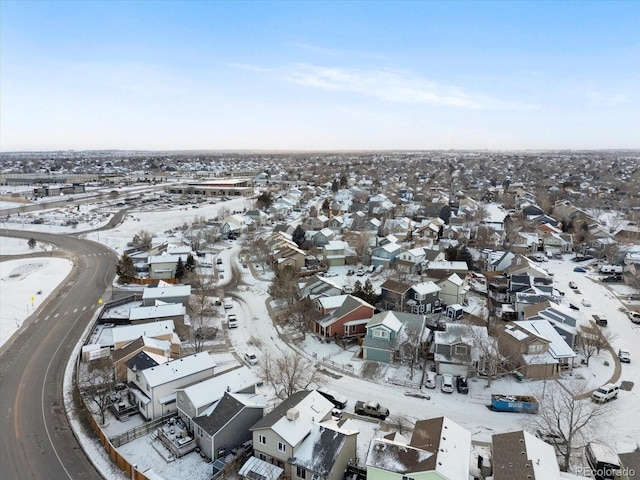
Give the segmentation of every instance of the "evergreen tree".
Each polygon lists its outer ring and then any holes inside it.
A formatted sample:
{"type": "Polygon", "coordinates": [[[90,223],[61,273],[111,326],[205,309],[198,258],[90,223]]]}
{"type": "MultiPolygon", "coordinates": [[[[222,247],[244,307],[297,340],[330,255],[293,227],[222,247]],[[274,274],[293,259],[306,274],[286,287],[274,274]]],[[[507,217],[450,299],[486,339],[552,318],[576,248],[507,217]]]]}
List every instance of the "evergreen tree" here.
{"type": "Polygon", "coordinates": [[[272,204],[273,200],[271,192],[270,192],[264,191],[266,192],[263,192],[257,197],[256,202],[256,206],[261,209],[265,209],[269,208],[272,204]]]}
{"type": "Polygon", "coordinates": [[[342,174],[342,176],[340,178],[340,187],[345,188],[348,186],[348,179],[346,175],[347,174],[342,174]]]}
{"type": "Polygon", "coordinates": [[[185,267],[184,262],[183,262],[181,257],[180,256],[176,265],[175,275],[174,275],[176,279],[180,281],[184,276],[185,274],[185,267]]]}
{"type": "Polygon", "coordinates": [[[192,254],[189,254],[187,258],[185,266],[185,270],[188,272],[194,272],[196,267],[196,264],[195,259],[192,254]]]}
{"type": "Polygon", "coordinates": [[[120,282],[125,282],[136,277],[136,270],[132,259],[127,253],[123,253],[116,267],[116,274],[119,276],[120,282]]]}
{"type": "Polygon", "coordinates": [[[32,236],[28,241],[28,246],[30,249],[34,249],[35,248],[37,243],[35,239],[32,236]]]}
{"type": "Polygon", "coordinates": [[[292,234],[292,240],[299,246],[297,247],[301,247],[305,240],[305,232],[301,226],[302,225],[298,225],[292,234]]]}
{"type": "Polygon", "coordinates": [[[334,193],[338,192],[340,185],[338,180],[336,179],[334,179],[332,183],[332,190],[334,193]]]}

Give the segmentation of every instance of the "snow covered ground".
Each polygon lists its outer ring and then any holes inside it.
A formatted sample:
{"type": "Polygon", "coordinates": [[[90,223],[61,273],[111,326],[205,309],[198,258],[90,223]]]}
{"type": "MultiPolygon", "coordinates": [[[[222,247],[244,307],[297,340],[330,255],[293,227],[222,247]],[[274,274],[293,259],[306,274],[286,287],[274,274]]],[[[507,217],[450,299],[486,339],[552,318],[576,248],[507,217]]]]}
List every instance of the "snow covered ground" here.
{"type": "MultiPolygon", "coordinates": [[[[470,379],[470,395],[448,394],[422,387],[421,392],[428,400],[404,395],[417,392],[387,383],[388,378],[408,378],[408,370],[402,367],[382,366],[372,378],[362,378],[363,362],[356,357],[357,349],[344,351],[333,343],[324,343],[308,334],[303,342],[294,332],[277,332],[274,328],[266,305],[269,276],[257,269],[258,278],[252,277],[251,270],[240,267],[243,274],[243,282],[237,291],[232,311],[239,317],[239,328],[227,332],[235,353],[241,358],[248,349],[257,350],[259,355],[275,355],[292,347],[283,338],[309,358],[319,361],[325,358],[348,367],[354,374],[328,369],[323,364],[320,383],[349,397],[348,412],[357,400],[376,400],[390,408],[392,417],[400,413],[412,421],[444,415],[470,430],[475,441],[490,441],[491,435],[522,428],[522,415],[492,412],[487,407],[491,393],[530,394],[540,391],[541,382],[518,382],[510,377],[494,381],[490,389],[485,387],[486,381],[470,379]]],[[[610,428],[603,430],[602,439],[621,452],[634,450],[640,436],[640,422],[629,420],[640,418],[640,404],[638,396],[640,381],[640,327],[631,323],[622,310],[622,304],[616,294],[617,286],[610,285],[612,289],[594,280],[596,273],[573,273],[574,263],[568,260],[551,260],[543,265],[554,274],[554,285],[565,293],[563,304],[573,303],[581,308],[576,313],[582,322],[588,322],[592,313],[604,314],[609,320],[609,328],[619,334],[613,343],[615,348],[627,348],[631,353],[633,363],[623,365],[620,380],[633,382],[637,386],[631,391],[621,391],[619,399],[611,404],[610,428]],[[577,283],[579,294],[568,287],[569,280],[577,283]],[[581,298],[588,298],[593,306],[582,307],[581,298]]],[[[45,265],[58,259],[44,259],[17,260],[0,263],[2,318],[2,338],[9,337],[24,321],[40,299],[38,289],[43,300],[49,291],[34,284],[38,275],[45,278],[42,283],[57,285],[66,275],[59,265],[48,270],[45,265]],[[31,290],[23,289],[26,283],[31,290]],[[35,297],[31,306],[31,296],[35,297]]],[[[196,216],[214,217],[222,207],[232,210],[241,210],[249,205],[249,199],[236,199],[222,204],[208,205],[198,209],[176,210],[165,212],[132,212],[122,225],[111,231],[87,233],[87,237],[101,242],[118,251],[138,232],[143,229],[158,234],[189,222],[196,216]]],[[[151,461],[153,453],[146,436],[121,448],[134,458],[149,459],[156,473],[165,478],[197,478],[210,472],[210,466],[193,454],[171,464],[161,461],[151,461]]],[[[605,352],[591,359],[590,367],[579,366],[573,376],[586,378],[592,388],[607,382],[613,372],[613,359],[605,352]]],[[[358,421],[359,435],[358,459],[364,460],[369,439],[380,434],[375,423],[358,421]]],[[[220,253],[229,277],[231,262],[238,262],[239,242],[227,242],[220,253]]],[[[29,253],[26,241],[22,241],[23,247],[8,238],[0,238],[0,252],[29,253]]],[[[94,450],[99,462],[107,463],[98,445],[94,450]]],[[[132,428],[134,424],[110,425],[109,429],[132,428]]],[[[228,365],[237,358],[230,355],[219,361],[228,365]]],[[[50,226],[33,226],[49,232],[50,226]]],[[[83,443],[94,445],[94,441],[88,437],[83,443]]],[[[75,231],[83,231],[85,226],[78,225],[75,231]]],[[[622,296],[629,293],[622,288],[622,296]]]]}

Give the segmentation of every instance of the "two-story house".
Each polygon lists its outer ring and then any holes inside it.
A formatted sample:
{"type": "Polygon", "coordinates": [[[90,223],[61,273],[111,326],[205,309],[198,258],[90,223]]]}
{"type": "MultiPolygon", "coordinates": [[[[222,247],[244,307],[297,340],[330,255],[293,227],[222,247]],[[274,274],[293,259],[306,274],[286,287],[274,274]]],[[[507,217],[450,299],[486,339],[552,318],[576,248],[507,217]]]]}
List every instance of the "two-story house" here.
{"type": "Polygon", "coordinates": [[[316,307],[323,316],[317,319],[314,323],[314,332],[324,338],[362,336],[366,333],[366,325],[374,314],[375,310],[374,306],[357,297],[350,295],[339,295],[332,297],[323,297],[316,299],[316,307]]]}
{"type": "Polygon", "coordinates": [[[254,457],[283,469],[285,475],[293,480],[305,479],[328,480],[342,480],[346,468],[350,461],[356,458],[357,431],[344,429],[330,419],[334,405],[315,390],[297,392],[290,396],[263,418],[251,427],[253,442],[254,457]]]}
{"type": "Polygon", "coordinates": [[[148,420],[153,420],[172,413],[176,411],[176,390],[186,386],[209,378],[214,375],[215,361],[206,351],[141,370],[127,369],[127,380],[131,385],[129,391],[142,416],[148,420]]]}
{"type": "Polygon", "coordinates": [[[560,359],[571,365],[576,355],[550,324],[545,320],[546,325],[532,325],[521,322],[515,322],[505,327],[498,337],[498,344],[501,355],[510,363],[516,367],[525,376],[534,380],[556,378],[559,372],[560,359]],[[551,339],[555,342],[553,353],[550,349],[551,339]]]}
{"type": "Polygon", "coordinates": [[[445,416],[431,419],[417,421],[409,442],[393,439],[388,437],[372,439],[365,463],[367,471],[367,478],[371,480],[406,480],[410,479],[421,480],[433,479],[452,480],[468,480],[470,475],[471,433],[445,416]]]}
{"type": "Polygon", "coordinates": [[[186,306],[191,293],[191,285],[172,285],[161,280],[156,283],[152,284],[145,287],[142,292],[142,302],[143,306],[151,306],[156,305],[158,301],[166,303],[179,303],[186,306]]]}
{"type": "Polygon", "coordinates": [[[470,288],[468,284],[468,278],[466,275],[462,277],[455,273],[454,273],[439,281],[437,284],[440,289],[439,295],[441,301],[447,305],[460,304],[466,304],[468,295],[470,288]]]}
{"type": "Polygon", "coordinates": [[[471,372],[495,374],[495,365],[494,361],[498,354],[497,341],[488,335],[486,327],[456,323],[446,323],[444,331],[434,331],[433,348],[434,359],[436,366],[436,372],[440,374],[450,374],[456,376],[468,376],[471,372]]]}
{"type": "Polygon", "coordinates": [[[193,432],[193,418],[204,414],[212,405],[220,400],[225,392],[248,394],[254,394],[256,386],[260,381],[248,367],[243,365],[235,369],[223,372],[208,379],[176,390],[176,401],[178,414],[184,422],[190,432],[193,432]]]}
{"type": "Polygon", "coordinates": [[[403,251],[396,257],[396,267],[399,271],[412,274],[419,273],[421,265],[425,260],[426,256],[424,248],[420,247],[419,247],[403,251]]]}
{"type": "Polygon", "coordinates": [[[387,363],[415,362],[418,357],[425,326],[425,316],[398,312],[386,311],[375,314],[366,325],[366,333],[363,343],[363,359],[387,363]]]}
{"type": "Polygon", "coordinates": [[[342,241],[338,241],[334,240],[327,243],[323,248],[323,256],[325,263],[328,267],[335,266],[344,266],[346,262],[346,255],[345,251],[348,247],[347,243],[342,241]]]}
{"type": "Polygon", "coordinates": [[[387,310],[404,311],[405,307],[405,303],[408,299],[408,293],[411,285],[406,283],[390,279],[387,279],[381,286],[381,302],[384,309],[387,310]]]}
{"type": "Polygon", "coordinates": [[[434,308],[440,306],[440,287],[431,281],[430,281],[413,284],[405,294],[405,301],[403,311],[416,314],[422,314],[432,312],[434,308]]]}
{"type": "Polygon", "coordinates": [[[371,265],[376,266],[376,267],[381,265],[387,267],[395,262],[396,258],[402,250],[402,246],[396,243],[387,243],[383,245],[376,247],[372,249],[371,261],[371,265]]]}

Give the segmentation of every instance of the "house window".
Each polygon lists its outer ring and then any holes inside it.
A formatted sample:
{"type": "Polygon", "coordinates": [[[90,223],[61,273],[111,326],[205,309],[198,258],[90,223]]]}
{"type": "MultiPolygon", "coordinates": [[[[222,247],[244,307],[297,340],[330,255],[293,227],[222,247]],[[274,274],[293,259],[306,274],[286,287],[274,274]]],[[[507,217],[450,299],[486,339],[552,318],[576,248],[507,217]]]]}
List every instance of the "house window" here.
{"type": "Polygon", "coordinates": [[[278,442],[278,451],[282,452],[286,452],[286,445],[283,443],[282,442],[278,442]]]}
{"type": "Polygon", "coordinates": [[[258,442],[261,444],[266,445],[267,441],[266,436],[260,434],[258,437],[258,442]]]}
{"type": "Polygon", "coordinates": [[[529,345],[528,352],[530,354],[536,354],[543,353],[543,345],[541,344],[531,344],[533,345],[529,345]]]}
{"type": "Polygon", "coordinates": [[[377,338],[388,339],[389,337],[389,332],[386,331],[381,329],[377,329],[373,331],[373,337],[377,338]]]}
{"type": "Polygon", "coordinates": [[[427,295],[423,294],[416,293],[415,296],[415,300],[421,301],[425,299],[427,295]]]}
{"type": "Polygon", "coordinates": [[[454,354],[457,355],[467,355],[467,346],[465,345],[456,345],[454,348],[454,354]]]}
{"type": "Polygon", "coordinates": [[[263,453],[259,453],[258,456],[259,459],[263,461],[267,461],[267,456],[263,453]]]}
{"type": "Polygon", "coordinates": [[[296,476],[301,479],[306,479],[306,469],[303,468],[299,466],[297,466],[296,469],[296,476]]]}

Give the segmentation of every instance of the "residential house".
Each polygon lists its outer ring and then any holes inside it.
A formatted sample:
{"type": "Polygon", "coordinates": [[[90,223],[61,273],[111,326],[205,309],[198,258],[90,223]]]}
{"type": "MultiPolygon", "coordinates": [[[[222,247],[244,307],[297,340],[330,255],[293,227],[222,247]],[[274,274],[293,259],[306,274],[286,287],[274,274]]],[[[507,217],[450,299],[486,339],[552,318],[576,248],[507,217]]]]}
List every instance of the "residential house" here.
{"type": "Polygon", "coordinates": [[[366,332],[366,325],[374,315],[375,309],[372,305],[357,297],[350,295],[341,295],[332,297],[323,297],[316,299],[316,303],[323,316],[314,322],[314,333],[326,338],[337,337],[344,337],[363,336],[366,332]]]}
{"type": "Polygon", "coordinates": [[[183,324],[186,313],[186,307],[180,303],[164,303],[157,301],[155,306],[147,306],[133,307],[129,309],[129,323],[133,325],[136,324],[154,322],[162,320],[172,320],[179,325],[183,324]]]}
{"type": "MultiPolygon", "coordinates": [[[[539,319],[531,319],[513,322],[516,327],[533,336],[537,336],[548,340],[548,352],[557,363],[560,369],[573,369],[575,359],[577,355],[572,346],[569,345],[555,327],[558,324],[553,320],[550,321],[544,317],[539,319]]],[[[547,315],[552,312],[546,312],[547,315]]]]}
{"type": "Polygon", "coordinates": [[[427,281],[411,285],[405,296],[404,308],[401,310],[411,313],[418,314],[431,313],[436,307],[440,306],[440,287],[431,281],[427,281]]]}
{"type": "Polygon", "coordinates": [[[410,284],[390,279],[387,279],[381,286],[381,301],[383,309],[388,310],[401,311],[405,311],[405,302],[409,299],[407,295],[410,288],[410,284]]]}
{"type": "Polygon", "coordinates": [[[344,225],[344,221],[342,216],[338,215],[334,216],[332,216],[328,222],[327,227],[331,230],[335,232],[339,232],[343,227],[344,225]]]}
{"type": "Polygon", "coordinates": [[[124,381],[127,377],[127,367],[126,363],[141,352],[145,352],[149,356],[153,355],[154,360],[157,364],[164,363],[171,358],[177,358],[172,356],[172,345],[170,341],[157,339],[140,335],[140,337],[119,349],[113,351],[112,358],[117,381],[124,381]],[[159,361],[160,357],[164,361],[159,361]]]}
{"type": "Polygon", "coordinates": [[[487,259],[487,266],[486,270],[492,272],[497,272],[504,271],[511,266],[513,258],[515,257],[515,253],[508,251],[484,250],[482,252],[482,256],[487,259]]]}
{"type": "Polygon", "coordinates": [[[246,232],[249,227],[249,222],[253,222],[250,218],[244,215],[240,214],[234,214],[226,217],[222,220],[221,233],[224,239],[230,237],[228,236],[236,235],[236,236],[246,232]]]}
{"type": "Polygon", "coordinates": [[[471,433],[445,416],[431,419],[416,421],[411,439],[408,443],[396,440],[390,435],[383,438],[374,438],[371,442],[365,463],[368,479],[375,480],[441,479],[446,480],[469,480],[470,473],[471,433]]]}
{"type": "Polygon", "coordinates": [[[315,246],[319,247],[323,247],[335,239],[335,232],[328,228],[322,228],[322,229],[314,233],[312,237],[312,241],[315,246]]]}
{"type": "Polygon", "coordinates": [[[154,306],[159,301],[166,303],[179,303],[186,306],[191,294],[191,285],[172,285],[161,280],[156,283],[152,284],[145,287],[142,292],[142,306],[154,306]]]}
{"type": "Polygon", "coordinates": [[[458,304],[467,304],[467,297],[470,290],[467,276],[461,277],[458,274],[454,273],[438,282],[437,285],[440,289],[439,295],[441,302],[447,305],[458,304]]]}
{"type": "Polygon", "coordinates": [[[532,324],[519,321],[506,326],[498,337],[498,342],[500,353],[525,376],[534,380],[554,378],[558,376],[561,360],[566,365],[572,365],[576,355],[573,351],[547,321],[543,320],[532,324]],[[555,343],[552,351],[551,347],[551,341],[555,343]]]}
{"type": "Polygon", "coordinates": [[[363,342],[363,359],[387,363],[413,363],[417,361],[425,326],[425,316],[399,312],[385,311],[374,315],[366,326],[366,335],[363,342]]]}
{"type": "Polygon", "coordinates": [[[510,250],[516,253],[532,253],[538,251],[540,244],[540,239],[538,234],[534,232],[517,232],[509,238],[510,246],[510,250]]]}
{"type": "Polygon", "coordinates": [[[372,249],[371,261],[371,265],[376,266],[376,267],[381,265],[387,267],[395,262],[396,257],[400,254],[402,250],[402,246],[396,243],[387,243],[383,245],[376,247],[372,249]]]}
{"type": "Polygon", "coordinates": [[[274,266],[278,271],[286,266],[291,266],[296,271],[300,271],[305,265],[305,260],[307,256],[306,252],[295,246],[288,244],[284,244],[277,249],[271,252],[271,259],[274,266]]]}
{"type": "Polygon", "coordinates": [[[298,296],[302,299],[308,298],[312,300],[319,297],[330,297],[342,294],[342,287],[329,278],[321,277],[317,275],[313,275],[298,285],[298,296]]]}
{"type": "Polygon", "coordinates": [[[206,351],[177,359],[166,363],[141,370],[127,369],[127,379],[130,384],[129,392],[143,417],[148,420],[154,420],[163,416],[174,413],[177,409],[176,404],[176,390],[214,376],[215,361],[206,351]]]}
{"type": "Polygon", "coordinates": [[[523,314],[524,320],[547,320],[562,338],[570,347],[576,349],[578,342],[577,321],[572,310],[562,305],[547,300],[543,302],[524,308],[523,314]]]}
{"type": "Polygon", "coordinates": [[[286,476],[292,479],[343,480],[346,467],[356,456],[357,431],[342,429],[339,424],[331,420],[331,412],[335,406],[315,390],[295,392],[251,428],[253,443],[254,457],[283,469],[286,476]]]}
{"type": "Polygon", "coordinates": [[[557,253],[564,253],[572,251],[573,247],[572,234],[546,232],[542,236],[542,246],[544,251],[554,254],[557,253]]]}
{"type": "Polygon", "coordinates": [[[412,274],[419,273],[422,264],[426,259],[426,254],[424,248],[420,247],[418,247],[401,252],[396,258],[396,263],[398,271],[412,274]]]}
{"type": "Polygon", "coordinates": [[[163,320],[161,321],[134,325],[118,326],[111,328],[103,328],[100,337],[99,344],[113,346],[114,350],[120,349],[142,336],[168,341],[172,343],[172,353],[174,349],[173,344],[179,345],[180,341],[175,332],[174,322],[171,320],[163,320]]]}
{"type": "Polygon", "coordinates": [[[569,478],[576,480],[586,480],[587,477],[572,474],[569,476],[561,472],[554,447],[525,431],[517,431],[492,435],[491,455],[492,479],[497,480],[529,480],[533,479],[556,480],[565,480],[569,478]]]}
{"type": "Polygon", "coordinates": [[[175,272],[178,261],[181,259],[184,265],[186,262],[188,255],[184,254],[171,255],[166,252],[160,255],[149,256],[147,260],[149,267],[149,278],[154,279],[171,279],[175,277],[175,272]]]}
{"type": "Polygon", "coordinates": [[[211,460],[215,460],[220,457],[224,457],[234,449],[251,440],[252,436],[250,428],[263,417],[266,400],[264,396],[253,394],[240,394],[224,391],[221,398],[217,401],[206,411],[193,419],[193,435],[203,454],[211,460]]]}
{"type": "Polygon", "coordinates": [[[436,372],[440,374],[450,374],[456,376],[468,376],[472,373],[487,374],[495,374],[495,360],[498,355],[498,348],[497,341],[489,335],[486,327],[456,323],[446,323],[444,331],[434,331],[433,350],[436,372]]]}
{"type": "Polygon", "coordinates": [[[246,216],[250,218],[255,226],[260,226],[266,225],[270,222],[269,215],[265,212],[258,209],[254,209],[246,212],[246,216]]]}
{"type": "Polygon", "coordinates": [[[345,264],[346,255],[345,251],[348,247],[348,243],[341,241],[335,241],[335,240],[327,243],[323,248],[323,255],[325,263],[328,267],[335,266],[344,266],[345,264]]]}
{"type": "Polygon", "coordinates": [[[247,366],[243,365],[232,370],[225,371],[210,378],[186,387],[175,390],[178,415],[182,418],[189,431],[193,433],[193,419],[206,413],[217,402],[222,398],[225,392],[247,394],[255,394],[255,389],[260,380],[247,366]]]}

